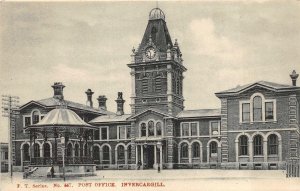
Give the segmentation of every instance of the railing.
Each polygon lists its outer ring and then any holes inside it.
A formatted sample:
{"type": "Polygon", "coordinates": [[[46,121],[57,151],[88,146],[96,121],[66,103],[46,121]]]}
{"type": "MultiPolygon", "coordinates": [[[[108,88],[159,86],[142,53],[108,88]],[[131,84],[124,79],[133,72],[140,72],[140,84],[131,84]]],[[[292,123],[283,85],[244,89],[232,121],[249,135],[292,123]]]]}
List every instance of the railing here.
{"type": "Polygon", "coordinates": [[[286,177],[300,177],[300,160],[298,159],[289,159],[291,160],[287,160],[286,165],[286,177]]]}
{"type": "MultiPolygon", "coordinates": [[[[63,158],[61,157],[56,157],[58,158],[52,157],[34,157],[36,158],[31,158],[31,160],[30,164],[33,165],[51,165],[55,164],[62,165],[63,163],[63,158]]],[[[66,165],[75,164],[94,164],[92,157],[84,156],[80,157],[65,157],[65,163],[66,165]]]]}

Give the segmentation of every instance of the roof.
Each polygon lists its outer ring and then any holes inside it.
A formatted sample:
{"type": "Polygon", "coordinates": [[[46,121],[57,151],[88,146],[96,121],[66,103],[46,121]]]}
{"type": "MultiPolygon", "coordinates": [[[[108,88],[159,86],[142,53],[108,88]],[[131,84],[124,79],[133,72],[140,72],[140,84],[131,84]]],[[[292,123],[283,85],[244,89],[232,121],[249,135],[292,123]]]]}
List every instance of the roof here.
{"type": "Polygon", "coordinates": [[[217,94],[221,94],[236,93],[240,92],[256,85],[262,86],[266,88],[271,88],[273,90],[289,90],[300,89],[300,87],[288,85],[280,84],[272,82],[264,81],[257,81],[259,82],[250,83],[252,84],[247,84],[242,86],[238,86],[234,88],[219,92],[215,93],[217,94]]]}
{"type": "Polygon", "coordinates": [[[138,117],[139,116],[145,114],[143,113],[151,112],[161,115],[165,117],[173,118],[174,117],[158,109],[152,108],[148,108],[144,110],[143,110],[136,114],[130,117],[130,119],[133,119],[138,117]]]}
{"type": "Polygon", "coordinates": [[[185,110],[180,112],[177,116],[177,118],[189,118],[206,117],[219,117],[221,114],[221,109],[201,109],[197,110],[185,110]]]}
{"type": "Polygon", "coordinates": [[[127,120],[131,115],[129,114],[119,115],[114,114],[110,115],[105,115],[97,117],[89,122],[90,123],[99,123],[114,122],[126,122],[127,120]]]}
{"type": "MultiPolygon", "coordinates": [[[[92,107],[82,104],[67,100],[64,100],[64,101],[68,108],[69,107],[84,110],[100,114],[111,114],[113,113],[108,111],[96,109],[92,107]]],[[[42,106],[49,107],[53,107],[61,105],[60,102],[60,100],[52,97],[50,98],[42,99],[42,100],[27,102],[29,103],[25,104],[20,108],[24,107],[33,102],[34,103],[40,104],[42,106]]]]}
{"type": "Polygon", "coordinates": [[[44,126],[51,127],[69,126],[84,127],[94,127],[89,124],[85,122],[73,111],[69,109],[63,108],[56,108],[58,109],[54,109],[47,113],[43,119],[38,123],[33,125],[28,126],[29,128],[32,127],[32,128],[39,127],[46,127],[44,126]]]}

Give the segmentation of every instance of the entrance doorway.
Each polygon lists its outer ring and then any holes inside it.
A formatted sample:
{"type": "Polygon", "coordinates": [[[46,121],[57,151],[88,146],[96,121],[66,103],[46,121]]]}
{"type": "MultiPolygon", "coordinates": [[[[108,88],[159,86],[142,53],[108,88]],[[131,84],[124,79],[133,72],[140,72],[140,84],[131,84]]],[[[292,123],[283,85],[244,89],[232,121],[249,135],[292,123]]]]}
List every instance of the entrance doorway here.
{"type": "Polygon", "coordinates": [[[152,169],[154,164],[154,145],[148,145],[146,149],[146,165],[148,169],[152,169]]]}

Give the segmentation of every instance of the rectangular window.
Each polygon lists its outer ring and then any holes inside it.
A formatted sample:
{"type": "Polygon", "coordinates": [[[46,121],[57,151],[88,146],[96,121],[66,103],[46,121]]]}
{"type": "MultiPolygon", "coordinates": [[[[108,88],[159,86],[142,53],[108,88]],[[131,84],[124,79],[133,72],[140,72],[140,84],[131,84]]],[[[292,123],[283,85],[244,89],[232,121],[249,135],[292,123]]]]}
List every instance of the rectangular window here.
{"type": "Polygon", "coordinates": [[[130,139],[131,135],[130,137],[131,130],[130,127],[132,126],[126,126],[126,138],[129,139],[130,139]]]}
{"type": "Polygon", "coordinates": [[[273,102],[266,102],[265,105],[265,117],[266,121],[273,120],[274,120],[273,107],[273,102]]]}
{"type": "Polygon", "coordinates": [[[250,120],[250,104],[249,103],[246,103],[242,104],[242,121],[245,122],[249,122],[250,120]]]}
{"type": "Polygon", "coordinates": [[[182,136],[189,136],[189,123],[182,123],[182,136]]]}
{"type": "Polygon", "coordinates": [[[217,121],[213,122],[210,123],[211,127],[211,135],[219,135],[220,134],[219,131],[219,122],[217,121]]]}
{"type": "Polygon", "coordinates": [[[102,127],[101,130],[101,140],[108,140],[108,128],[106,127],[102,127]]]}
{"type": "Polygon", "coordinates": [[[31,117],[25,117],[24,122],[25,124],[24,125],[25,127],[31,125],[31,117]]]}
{"type": "Polygon", "coordinates": [[[198,134],[198,132],[197,123],[192,123],[190,124],[191,126],[191,136],[197,136],[198,134]]]}
{"type": "Polygon", "coordinates": [[[100,133],[100,130],[95,130],[94,134],[94,138],[95,140],[99,140],[100,136],[99,137],[100,133]]]}
{"type": "Polygon", "coordinates": [[[126,139],[126,135],[127,131],[126,130],[126,126],[118,126],[119,130],[118,139],[126,139]]]}
{"type": "Polygon", "coordinates": [[[8,160],[8,152],[5,152],[5,160],[8,160]]]}

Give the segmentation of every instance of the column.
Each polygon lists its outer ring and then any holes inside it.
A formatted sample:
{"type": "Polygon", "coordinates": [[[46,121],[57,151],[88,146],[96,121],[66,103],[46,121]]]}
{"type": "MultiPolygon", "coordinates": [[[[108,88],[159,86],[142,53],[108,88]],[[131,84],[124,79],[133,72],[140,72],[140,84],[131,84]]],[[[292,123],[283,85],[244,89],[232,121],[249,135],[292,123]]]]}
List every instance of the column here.
{"type": "Polygon", "coordinates": [[[209,145],[207,145],[207,163],[211,162],[210,161],[210,152],[209,145]]]}
{"type": "Polygon", "coordinates": [[[144,155],[143,151],[144,149],[142,144],[141,146],[141,162],[143,167],[144,165],[144,155]]]}
{"type": "Polygon", "coordinates": [[[100,148],[100,164],[103,164],[103,151],[101,147],[100,148]]]}
{"type": "Polygon", "coordinates": [[[189,159],[188,160],[191,165],[192,162],[192,154],[191,149],[192,151],[191,146],[192,145],[188,145],[188,155],[189,159]]]}
{"type": "Polygon", "coordinates": [[[138,163],[138,145],[136,143],[136,166],[138,163]]]}
{"type": "Polygon", "coordinates": [[[264,140],[263,143],[263,152],[264,158],[264,162],[267,162],[267,140],[264,140]]]}
{"type": "Polygon", "coordinates": [[[160,163],[160,168],[162,171],[163,163],[162,156],[163,158],[162,149],[162,145],[159,150],[160,150],[160,157],[159,161],[160,159],[159,165],[160,163]]]}
{"type": "Polygon", "coordinates": [[[280,139],[278,142],[279,146],[278,144],[278,150],[279,162],[282,162],[282,142],[280,139]]]}
{"type": "Polygon", "coordinates": [[[154,163],[156,166],[157,162],[157,147],[158,146],[154,145],[154,163]]]}
{"type": "Polygon", "coordinates": [[[253,140],[249,140],[249,158],[250,162],[253,162],[253,140]]]}
{"type": "Polygon", "coordinates": [[[180,159],[181,161],[180,155],[181,157],[181,146],[179,144],[178,149],[178,163],[181,163],[180,159]]]}
{"type": "Polygon", "coordinates": [[[218,158],[217,157],[217,162],[219,163],[223,162],[221,160],[222,155],[221,150],[221,146],[218,146],[217,150],[217,154],[218,158]]]}
{"type": "Polygon", "coordinates": [[[128,164],[128,151],[129,150],[125,149],[125,164],[128,164]]]}
{"type": "MultiPolygon", "coordinates": [[[[23,148],[22,147],[20,151],[21,151],[21,167],[23,171],[23,148]]],[[[1,166],[0,166],[1,169],[1,166]]],[[[2,157],[2,156],[1,157],[2,157]]],[[[1,164],[0,164],[1,165],[1,164]]]]}
{"type": "Polygon", "coordinates": [[[235,149],[236,153],[235,151],[236,155],[236,162],[239,162],[239,145],[237,144],[239,144],[238,140],[235,140],[235,149]]]}
{"type": "Polygon", "coordinates": [[[40,153],[40,157],[43,157],[43,145],[42,148],[39,144],[40,149],[39,147],[40,153]]]}

